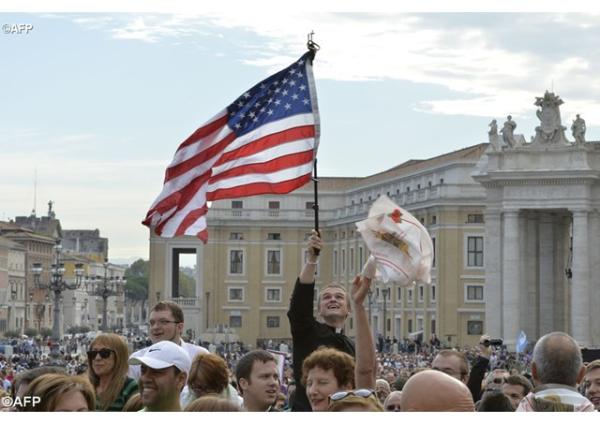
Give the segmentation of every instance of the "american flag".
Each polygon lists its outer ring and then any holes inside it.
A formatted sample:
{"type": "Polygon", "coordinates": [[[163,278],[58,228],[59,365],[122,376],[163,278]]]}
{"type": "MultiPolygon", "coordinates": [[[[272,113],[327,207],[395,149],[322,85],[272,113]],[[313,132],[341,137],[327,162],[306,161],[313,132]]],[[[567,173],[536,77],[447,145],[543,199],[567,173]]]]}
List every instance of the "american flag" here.
{"type": "Polygon", "coordinates": [[[314,158],[318,147],[319,119],[315,86],[312,71],[312,53],[308,52],[293,64],[262,81],[238,97],[235,101],[198,129],[179,146],[171,163],[166,170],[163,189],[150,208],[143,223],[163,237],[173,237],[183,235],[194,235],[206,242],[208,238],[206,219],[208,201],[272,193],[277,194],[289,193],[310,181],[314,158]]]}

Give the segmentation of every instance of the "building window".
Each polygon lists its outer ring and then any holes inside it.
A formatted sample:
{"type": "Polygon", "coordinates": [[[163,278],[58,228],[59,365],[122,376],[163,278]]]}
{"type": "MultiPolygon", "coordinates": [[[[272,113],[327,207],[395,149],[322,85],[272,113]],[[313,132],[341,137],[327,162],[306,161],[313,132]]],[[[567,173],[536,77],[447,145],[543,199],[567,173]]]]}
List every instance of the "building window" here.
{"type": "Polygon", "coordinates": [[[268,233],[267,238],[267,240],[281,240],[281,233],[268,233]]]}
{"type": "Polygon", "coordinates": [[[423,285],[419,285],[418,290],[418,302],[423,302],[424,300],[424,287],[423,285]]]}
{"type": "Polygon", "coordinates": [[[233,200],[232,202],[231,200],[232,216],[241,216],[242,214],[243,205],[243,201],[239,200],[233,200]]]}
{"type": "Polygon", "coordinates": [[[468,321],[467,324],[467,334],[472,335],[482,335],[483,333],[483,321],[468,321]]]}
{"type": "Polygon", "coordinates": [[[241,328],[242,326],[242,317],[240,316],[229,316],[229,327],[232,328],[241,328]]]}
{"type": "Polygon", "coordinates": [[[397,300],[400,301],[402,300],[402,289],[401,287],[397,287],[397,300]]]}
{"type": "Polygon", "coordinates": [[[353,248],[350,248],[350,254],[349,258],[350,262],[350,272],[353,273],[354,273],[355,269],[355,265],[354,250],[353,248]]]}
{"type": "Polygon", "coordinates": [[[266,319],[266,324],[267,328],[279,328],[280,326],[280,317],[278,316],[267,316],[266,319]]]}
{"type": "Polygon", "coordinates": [[[267,288],[266,291],[266,301],[271,302],[280,302],[281,300],[281,288],[267,288]]]}
{"type": "MultiPolygon", "coordinates": [[[[314,212],[314,207],[315,203],[313,202],[305,202],[305,216],[314,216],[315,210],[314,212]]],[[[354,201],[353,202],[354,204],[354,201]]]]}
{"type": "Polygon", "coordinates": [[[467,291],[467,295],[466,300],[469,301],[482,302],[484,299],[484,289],[483,285],[467,285],[466,287],[467,291]]]}
{"type": "Polygon", "coordinates": [[[437,216],[435,215],[434,214],[431,218],[430,224],[431,223],[433,225],[437,224],[437,216]]]}
{"type": "Polygon", "coordinates": [[[342,269],[342,274],[345,274],[346,270],[346,253],[345,249],[342,249],[341,254],[341,260],[342,264],[341,271],[342,269]]]}
{"type": "Polygon", "coordinates": [[[436,302],[436,287],[435,285],[431,285],[430,288],[430,301],[432,302],[436,302]]]}
{"type": "Polygon", "coordinates": [[[408,325],[408,329],[407,327],[408,333],[412,333],[413,331],[412,325],[413,321],[412,319],[408,319],[407,323],[408,325]]]}
{"type": "Polygon", "coordinates": [[[468,255],[467,266],[472,267],[483,267],[483,237],[467,237],[467,251],[468,255]]]}
{"type": "Polygon", "coordinates": [[[229,265],[230,274],[243,274],[243,250],[231,250],[230,253],[230,267],[229,265]]]}
{"type": "Polygon", "coordinates": [[[281,250],[267,250],[267,274],[272,275],[281,275],[281,250]]]}
{"type": "Polygon", "coordinates": [[[231,232],[229,236],[229,240],[244,240],[244,236],[243,233],[239,232],[231,232]]]}
{"type": "Polygon", "coordinates": [[[363,258],[364,260],[363,253],[363,247],[361,246],[360,245],[358,250],[359,254],[358,261],[358,266],[362,268],[363,266],[363,258]]]}
{"type": "Polygon", "coordinates": [[[484,223],[484,218],[483,214],[468,214],[467,219],[467,223],[484,223]]]}
{"type": "Polygon", "coordinates": [[[274,217],[279,216],[280,204],[280,202],[278,201],[269,201],[268,203],[269,215],[270,217],[274,217]]]}
{"type": "Polygon", "coordinates": [[[417,318],[417,331],[423,331],[423,318],[417,318]]]}
{"type": "Polygon", "coordinates": [[[436,333],[436,319],[431,319],[431,333],[434,334],[436,333]]]}
{"type": "Polygon", "coordinates": [[[336,275],[337,275],[338,265],[338,253],[335,249],[333,252],[333,274],[336,275]]]}
{"type": "Polygon", "coordinates": [[[413,301],[413,289],[411,288],[409,289],[407,289],[407,301],[410,303],[414,302],[413,301]]]}
{"type": "Polygon", "coordinates": [[[244,299],[244,292],[243,288],[229,288],[228,292],[229,292],[228,300],[231,302],[232,301],[236,302],[239,301],[243,301],[244,299]]]}

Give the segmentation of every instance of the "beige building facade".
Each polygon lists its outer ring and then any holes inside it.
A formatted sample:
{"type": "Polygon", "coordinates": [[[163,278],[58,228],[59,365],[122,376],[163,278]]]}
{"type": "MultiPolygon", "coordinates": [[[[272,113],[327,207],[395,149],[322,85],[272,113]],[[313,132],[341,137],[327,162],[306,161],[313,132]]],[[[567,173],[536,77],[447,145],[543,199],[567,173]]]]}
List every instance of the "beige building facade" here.
{"type": "MultiPolygon", "coordinates": [[[[436,256],[431,283],[404,288],[378,283],[373,289],[367,305],[374,333],[401,340],[422,331],[425,341],[435,333],[442,342],[450,346],[476,344],[485,328],[485,221],[485,189],[471,177],[477,163],[487,147],[487,142],[427,160],[412,160],[384,172],[363,178],[319,178],[320,229],[325,243],[318,270],[317,291],[324,283],[335,282],[348,286],[370,255],[354,224],[365,218],[371,205],[378,196],[385,195],[420,219],[434,239],[436,256]]],[[[269,195],[213,202],[208,214],[209,242],[205,245],[193,237],[165,239],[152,235],[150,241],[151,279],[149,300],[152,305],[159,299],[171,299],[181,304],[186,315],[186,328],[204,341],[233,341],[238,339],[252,346],[271,340],[292,339],[286,314],[294,283],[304,261],[306,238],[314,226],[313,183],[287,195],[269,195]],[[196,297],[179,298],[175,275],[180,253],[196,253],[196,297]]],[[[353,335],[353,323],[350,319],[346,330],[353,335]]]]}

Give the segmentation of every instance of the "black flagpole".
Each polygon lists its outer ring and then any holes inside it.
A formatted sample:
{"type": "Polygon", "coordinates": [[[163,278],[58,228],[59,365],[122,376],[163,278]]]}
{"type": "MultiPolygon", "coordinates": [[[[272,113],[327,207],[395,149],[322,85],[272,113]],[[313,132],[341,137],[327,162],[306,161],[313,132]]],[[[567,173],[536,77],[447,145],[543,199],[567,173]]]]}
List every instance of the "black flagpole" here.
{"type": "MultiPolygon", "coordinates": [[[[316,153],[313,164],[313,175],[312,179],[314,184],[314,202],[313,206],[315,223],[314,228],[320,236],[319,227],[319,215],[318,192],[317,162],[316,153]]],[[[310,52],[310,59],[312,64],[315,57],[316,53],[321,47],[311,39],[314,34],[312,31],[308,36],[307,47],[310,52]]],[[[315,249],[315,254],[319,255],[320,251],[315,249]]]]}

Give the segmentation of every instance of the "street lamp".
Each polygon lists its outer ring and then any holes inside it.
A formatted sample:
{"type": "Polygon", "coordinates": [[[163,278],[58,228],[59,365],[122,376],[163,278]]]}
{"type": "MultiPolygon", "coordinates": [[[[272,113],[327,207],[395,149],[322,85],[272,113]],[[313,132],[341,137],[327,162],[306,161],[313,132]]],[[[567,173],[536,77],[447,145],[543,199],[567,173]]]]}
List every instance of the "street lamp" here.
{"type": "Polygon", "coordinates": [[[38,324],[37,329],[39,334],[41,331],[41,322],[42,322],[46,307],[46,303],[50,302],[49,301],[49,297],[47,293],[45,296],[45,303],[34,303],[33,300],[34,299],[33,292],[30,292],[29,295],[30,304],[33,308],[34,313],[36,320],[38,324]]]}
{"type": "Polygon", "coordinates": [[[108,270],[109,266],[108,259],[106,257],[103,265],[104,269],[104,275],[102,276],[95,275],[90,277],[88,281],[86,281],[86,290],[90,295],[101,297],[103,301],[102,324],[102,330],[107,332],[108,328],[107,310],[108,306],[108,298],[115,296],[122,296],[126,281],[126,277],[118,277],[108,276],[108,270]]]}
{"type": "Polygon", "coordinates": [[[60,257],[61,255],[62,247],[59,239],[54,247],[55,255],[55,261],[51,266],[51,271],[50,280],[42,283],[41,278],[43,268],[41,263],[34,263],[32,267],[32,271],[34,278],[35,287],[39,289],[44,289],[54,293],[54,300],[52,338],[57,341],[60,339],[60,327],[61,305],[62,292],[66,290],[74,290],[80,287],[84,278],[83,264],[79,263],[75,264],[75,272],[74,281],[68,282],[64,279],[65,267],[60,257]]]}
{"type": "Polygon", "coordinates": [[[383,334],[384,340],[387,340],[387,315],[386,317],[387,309],[387,297],[388,297],[390,293],[390,289],[391,288],[387,287],[382,289],[383,300],[384,304],[383,309],[383,334]]]}

